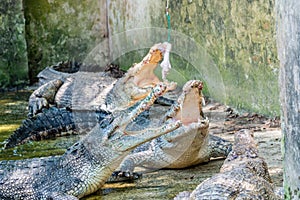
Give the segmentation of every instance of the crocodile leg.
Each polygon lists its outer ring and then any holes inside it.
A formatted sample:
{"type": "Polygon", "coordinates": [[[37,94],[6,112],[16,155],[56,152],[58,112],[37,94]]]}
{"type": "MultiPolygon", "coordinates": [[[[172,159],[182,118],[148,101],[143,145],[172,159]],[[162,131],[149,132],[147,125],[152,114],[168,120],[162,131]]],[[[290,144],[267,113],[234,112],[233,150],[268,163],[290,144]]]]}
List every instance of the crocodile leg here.
{"type": "Polygon", "coordinates": [[[49,104],[49,102],[54,102],[54,98],[56,93],[63,83],[63,80],[59,79],[57,79],[48,82],[40,87],[32,93],[29,99],[29,112],[28,116],[31,117],[38,113],[43,107],[47,107],[49,104]]]}
{"type": "Polygon", "coordinates": [[[209,134],[208,143],[208,148],[210,151],[210,157],[216,157],[214,158],[221,157],[225,157],[229,154],[232,149],[232,145],[231,142],[228,141],[221,138],[220,137],[209,134]]]}

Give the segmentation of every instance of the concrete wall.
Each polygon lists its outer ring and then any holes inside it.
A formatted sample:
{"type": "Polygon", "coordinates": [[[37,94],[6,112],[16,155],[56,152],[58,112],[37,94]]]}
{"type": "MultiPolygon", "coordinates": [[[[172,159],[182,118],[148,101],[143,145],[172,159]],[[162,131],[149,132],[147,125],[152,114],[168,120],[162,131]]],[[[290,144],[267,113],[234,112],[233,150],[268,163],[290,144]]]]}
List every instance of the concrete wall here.
{"type": "Polygon", "coordinates": [[[224,82],[227,103],[241,109],[247,109],[262,113],[271,114],[275,115],[279,113],[278,86],[278,64],[275,39],[274,15],[273,11],[275,2],[267,0],[238,1],[230,0],[195,0],[193,1],[172,1],[171,6],[173,15],[173,28],[181,31],[190,36],[206,50],[213,59],[221,74],[224,82]]]}
{"type": "Polygon", "coordinates": [[[299,11],[300,7],[300,2],[297,0],[286,1],[282,0],[277,0],[276,3],[277,24],[278,48],[278,53],[280,61],[280,78],[281,88],[280,93],[282,117],[282,121],[281,125],[283,136],[282,142],[283,150],[283,162],[284,172],[283,176],[284,180],[284,200],[300,200],[300,161],[299,163],[300,156],[300,120],[299,116],[300,104],[300,47],[300,15],[299,11]]]}
{"type": "MultiPolygon", "coordinates": [[[[279,64],[277,58],[275,35],[274,0],[191,0],[170,0],[170,10],[172,31],[171,40],[173,47],[172,63],[176,74],[170,77],[180,82],[193,78],[203,79],[207,83],[206,93],[213,97],[237,108],[270,115],[279,115],[279,97],[278,78],[279,64]]],[[[166,32],[159,29],[167,27],[164,15],[164,9],[166,1],[150,1],[144,0],[142,4],[135,0],[130,0],[130,4],[112,0],[110,6],[109,22],[111,33],[116,34],[127,30],[127,39],[132,34],[129,30],[138,28],[133,41],[137,40],[143,42],[143,40],[156,41],[166,41],[166,32]]]]}
{"type": "Polygon", "coordinates": [[[37,1],[33,0],[24,0],[25,15],[26,21],[26,38],[28,46],[29,68],[29,75],[31,82],[35,81],[34,79],[38,72],[47,66],[54,64],[60,61],[71,60],[82,61],[90,50],[94,48],[95,45],[105,39],[108,34],[106,23],[106,12],[107,8],[106,4],[106,0],[84,0],[41,0],[37,1]]]}
{"type": "MultiPolygon", "coordinates": [[[[173,71],[169,78],[182,84],[189,79],[203,79],[206,84],[205,93],[218,100],[242,110],[247,110],[269,115],[279,115],[278,63],[276,50],[274,16],[274,0],[169,0],[172,32],[170,41],[173,45],[171,57],[173,71]]],[[[24,0],[26,24],[26,37],[28,48],[29,67],[31,79],[44,67],[66,59],[99,63],[103,61],[107,62],[114,61],[120,63],[125,70],[134,62],[138,62],[141,57],[153,43],[166,41],[168,32],[165,11],[166,0],[130,0],[126,1],[110,0],[88,0],[84,1],[58,0],[42,0],[37,2],[32,0],[24,0]]]]}
{"type": "Polygon", "coordinates": [[[20,84],[25,84],[28,79],[27,71],[28,72],[26,44],[25,39],[25,22],[23,13],[23,9],[22,0],[0,0],[1,7],[0,8],[0,88],[9,87],[20,84]]]}

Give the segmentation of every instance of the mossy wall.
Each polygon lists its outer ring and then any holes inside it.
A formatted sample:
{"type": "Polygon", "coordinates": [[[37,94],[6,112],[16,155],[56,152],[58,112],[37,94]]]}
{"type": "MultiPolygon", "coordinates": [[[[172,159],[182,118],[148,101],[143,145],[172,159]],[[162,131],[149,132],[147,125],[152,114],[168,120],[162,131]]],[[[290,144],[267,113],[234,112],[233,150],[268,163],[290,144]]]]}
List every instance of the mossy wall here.
{"type": "Polygon", "coordinates": [[[278,73],[279,65],[277,57],[275,34],[274,1],[266,0],[196,0],[190,1],[179,0],[170,2],[173,19],[172,27],[183,32],[188,35],[205,48],[218,67],[222,76],[224,82],[226,94],[226,103],[240,109],[244,109],[266,114],[275,115],[279,115],[279,104],[278,73]]]}
{"type": "Polygon", "coordinates": [[[27,72],[28,72],[26,44],[25,39],[25,22],[23,13],[23,9],[22,0],[0,0],[1,7],[0,8],[0,88],[16,86],[27,82],[28,78],[27,72]]]}
{"type": "Polygon", "coordinates": [[[108,35],[106,24],[106,0],[51,0],[41,0],[37,1],[33,0],[24,0],[25,15],[26,21],[26,38],[28,46],[29,68],[29,74],[31,82],[34,82],[37,73],[47,66],[52,65],[60,61],[70,60],[83,61],[87,53],[91,50],[108,35]]]}
{"type": "MultiPolygon", "coordinates": [[[[278,79],[279,63],[277,59],[277,55],[275,33],[274,0],[170,0],[169,3],[172,29],[171,40],[173,44],[173,53],[171,57],[173,69],[177,72],[177,76],[171,76],[180,81],[195,78],[203,78],[209,85],[216,84],[207,93],[212,96],[217,96],[220,90],[224,90],[225,96],[218,99],[241,110],[246,110],[274,116],[279,114],[279,94],[278,79]],[[182,37],[190,38],[189,44],[185,44],[187,40],[182,37]],[[182,32],[185,36],[178,36],[182,32]],[[219,74],[214,71],[219,70],[219,74]],[[192,40],[195,44],[191,45],[192,40]],[[221,78],[217,77],[220,73],[221,78]],[[189,50],[190,52],[183,52],[189,50]]],[[[137,28],[144,33],[135,37],[132,41],[139,40],[139,37],[155,41],[160,37],[161,42],[165,41],[167,36],[161,33],[157,33],[157,37],[146,35],[150,32],[155,35],[154,31],[144,30],[148,27],[156,28],[158,32],[160,28],[166,28],[165,9],[166,1],[144,1],[140,3],[135,0],[131,0],[126,3],[119,3],[119,1],[111,1],[110,8],[110,29],[113,34],[124,32],[137,28]]]]}
{"type": "MultiPolygon", "coordinates": [[[[189,79],[199,78],[204,80],[207,86],[204,92],[220,101],[236,108],[274,116],[279,114],[278,64],[275,37],[274,0],[169,0],[172,33],[171,37],[172,49],[171,58],[173,73],[169,77],[173,80],[178,81],[182,84],[189,79]]],[[[26,22],[26,37],[28,53],[29,76],[32,83],[37,73],[48,65],[64,60],[84,61],[86,54],[100,56],[100,60],[107,59],[114,62],[118,57],[118,61],[125,70],[134,62],[138,62],[151,45],[157,42],[164,42],[167,38],[167,22],[165,16],[166,0],[130,0],[126,1],[112,0],[84,0],[42,0],[38,1],[24,0],[24,10],[26,22]],[[96,54],[88,54],[92,51],[97,53],[98,49],[102,52],[96,54]]]]}

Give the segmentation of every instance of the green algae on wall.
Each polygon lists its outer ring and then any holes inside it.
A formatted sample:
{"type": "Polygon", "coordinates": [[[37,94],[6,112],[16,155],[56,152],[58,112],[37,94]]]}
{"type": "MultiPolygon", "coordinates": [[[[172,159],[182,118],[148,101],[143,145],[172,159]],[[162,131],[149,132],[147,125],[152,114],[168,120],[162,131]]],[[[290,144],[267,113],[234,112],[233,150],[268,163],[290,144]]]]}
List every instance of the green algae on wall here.
{"type": "MultiPolygon", "coordinates": [[[[274,0],[259,0],[251,1],[245,0],[241,1],[233,0],[169,0],[172,33],[171,40],[173,44],[172,52],[179,56],[171,56],[173,70],[177,75],[172,76],[177,82],[195,78],[205,79],[206,83],[210,88],[207,94],[227,104],[236,108],[273,116],[279,116],[279,110],[278,64],[275,37],[274,0]],[[179,37],[173,36],[181,32],[196,43],[194,49],[189,45],[185,45],[186,41],[179,37]],[[218,95],[223,88],[225,95],[218,95]],[[190,54],[179,52],[189,50],[190,54]],[[219,70],[219,74],[213,71],[219,70]],[[196,58],[200,56],[202,60],[196,58]]],[[[145,42],[138,37],[157,42],[163,42],[167,35],[157,34],[153,31],[146,30],[149,26],[159,32],[159,28],[166,28],[165,11],[166,1],[144,1],[140,3],[135,0],[122,2],[111,0],[109,6],[109,20],[110,36],[121,33],[127,38],[121,41],[131,41],[135,45],[139,42],[145,42]],[[132,40],[128,39],[132,29],[138,29],[145,34],[134,33],[137,34],[132,40]]],[[[129,66],[127,61],[137,57],[133,52],[131,56],[125,55],[119,59],[121,65],[127,60],[126,66],[129,66]]]]}
{"type": "Polygon", "coordinates": [[[24,33],[25,25],[22,2],[21,0],[0,0],[1,7],[0,10],[0,60],[0,88],[10,87],[26,83],[28,78],[27,75],[28,68],[27,63],[27,57],[25,35],[24,33]]]}
{"type": "Polygon", "coordinates": [[[107,36],[106,17],[106,0],[101,0],[97,1],[91,0],[82,1],[78,0],[69,0],[65,1],[59,0],[42,0],[38,1],[30,0],[24,0],[26,24],[26,38],[28,46],[29,68],[30,69],[29,74],[31,83],[37,80],[35,78],[38,72],[45,68],[46,66],[55,64],[58,62],[68,60],[83,61],[90,51],[107,36]]]}
{"type": "MultiPolygon", "coordinates": [[[[244,0],[240,1],[234,0],[173,0],[169,1],[171,20],[171,26],[173,33],[171,40],[173,47],[171,56],[173,71],[177,73],[171,77],[178,81],[182,81],[194,78],[209,79],[207,83],[210,88],[208,94],[217,97],[221,87],[226,98],[217,99],[229,105],[243,110],[247,110],[269,115],[279,115],[279,102],[278,71],[279,67],[275,43],[274,18],[274,0],[244,0]],[[179,32],[190,38],[196,43],[197,49],[192,49],[183,42],[174,38],[174,33],[179,32]],[[190,50],[190,55],[183,53],[179,52],[190,50]],[[217,69],[220,77],[215,77],[217,69]],[[199,56],[203,61],[195,60],[199,56]],[[179,56],[173,56],[174,52],[179,56]]],[[[104,0],[96,1],[91,0],[81,1],[42,0],[38,1],[26,0],[24,2],[26,25],[26,38],[28,49],[29,76],[32,84],[37,73],[47,66],[63,60],[70,60],[83,61],[89,52],[100,43],[108,43],[102,51],[100,59],[108,59],[112,61],[119,57],[118,62],[126,69],[134,62],[138,62],[144,54],[145,50],[158,42],[164,42],[167,38],[166,34],[156,33],[162,29],[166,32],[165,1],[137,0],[123,1],[112,0],[108,1],[104,0]],[[124,48],[126,42],[133,46],[124,48]],[[120,33],[120,38],[114,37],[120,33]],[[108,36],[111,40],[105,40],[108,36]]],[[[7,74],[1,75],[6,78],[7,74]]]]}
{"type": "Polygon", "coordinates": [[[198,0],[190,1],[176,0],[170,2],[172,21],[172,28],[176,30],[184,33],[192,38],[208,52],[218,67],[223,79],[226,95],[226,103],[242,110],[247,110],[269,115],[279,115],[279,101],[278,72],[279,66],[277,58],[274,18],[274,1],[264,0],[247,1],[225,0],[198,0]]]}

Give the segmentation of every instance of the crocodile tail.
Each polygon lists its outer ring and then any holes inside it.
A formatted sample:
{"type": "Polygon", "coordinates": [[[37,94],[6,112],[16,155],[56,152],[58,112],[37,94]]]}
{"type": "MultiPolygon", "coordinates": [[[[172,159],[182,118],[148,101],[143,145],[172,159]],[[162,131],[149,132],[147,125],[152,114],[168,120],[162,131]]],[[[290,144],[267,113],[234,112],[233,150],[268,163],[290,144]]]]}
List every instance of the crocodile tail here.
{"type": "Polygon", "coordinates": [[[74,134],[80,134],[85,133],[95,126],[97,122],[102,121],[108,113],[104,111],[87,111],[73,112],[65,108],[52,107],[48,109],[43,109],[41,113],[32,118],[28,118],[24,120],[21,125],[4,143],[4,148],[11,148],[25,143],[29,141],[37,141],[54,138],[67,135],[74,134]]]}

